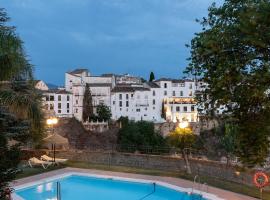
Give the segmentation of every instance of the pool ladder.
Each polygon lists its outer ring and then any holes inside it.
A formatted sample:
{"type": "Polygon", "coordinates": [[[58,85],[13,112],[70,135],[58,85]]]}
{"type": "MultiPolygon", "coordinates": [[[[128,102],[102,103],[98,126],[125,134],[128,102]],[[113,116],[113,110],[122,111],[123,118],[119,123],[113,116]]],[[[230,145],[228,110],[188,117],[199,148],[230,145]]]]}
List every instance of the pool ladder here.
{"type": "Polygon", "coordinates": [[[205,186],[205,190],[204,192],[208,193],[209,189],[207,183],[205,183],[201,184],[201,180],[199,176],[197,174],[194,178],[193,183],[191,194],[192,196],[193,194],[192,199],[193,200],[202,200],[202,193],[205,186]],[[199,194],[194,193],[194,189],[196,186],[197,183],[198,187],[198,188],[200,192],[199,194]],[[198,178],[198,182],[197,180],[198,178]]]}
{"type": "Polygon", "coordinates": [[[57,182],[57,200],[61,200],[61,187],[60,182],[57,182]]]}

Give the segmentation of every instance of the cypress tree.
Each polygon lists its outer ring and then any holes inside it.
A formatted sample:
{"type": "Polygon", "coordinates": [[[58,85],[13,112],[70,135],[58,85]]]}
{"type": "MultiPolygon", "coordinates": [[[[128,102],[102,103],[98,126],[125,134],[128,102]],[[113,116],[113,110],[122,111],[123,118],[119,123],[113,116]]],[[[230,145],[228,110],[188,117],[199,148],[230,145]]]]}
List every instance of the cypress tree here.
{"type": "Polygon", "coordinates": [[[85,89],[85,91],[83,101],[83,121],[85,121],[92,118],[94,114],[93,111],[92,97],[89,85],[87,82],[85,89]]]}

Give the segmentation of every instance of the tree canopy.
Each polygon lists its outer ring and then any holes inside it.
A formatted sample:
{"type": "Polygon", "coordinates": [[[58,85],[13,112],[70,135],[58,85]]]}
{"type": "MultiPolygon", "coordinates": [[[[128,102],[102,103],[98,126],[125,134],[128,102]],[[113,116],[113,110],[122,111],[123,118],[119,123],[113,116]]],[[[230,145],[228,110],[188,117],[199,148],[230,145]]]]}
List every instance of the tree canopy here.
{"type": "Polygon", "coordinates": [[[15,178],[17,171],[16,169],[19,162],[20,149],[18,148],[20,143],[17,145],[10,143],[11,140],[15,140],[22,143],[28,141],[34,143],[40,141],[43,131],[43,115],[41,109],[41,95],[34,89],[34,85],[32,83],[32,66],[28,61],[24,51],[23,44],[21,40],[15,32],[15,28],[7,25],[9,19],[4,9],[0,9],[0,159],[0,199],[7,199],[6,193],[9,188],[8,182],[15,178]]]}
{"type": "Polygon", "coordinates": [[[94,115],[93,110],[92,97],[90,89],[89,84],[86,84],[84,96],[83,101],[83,121],[85,121],[91,119],[94,115]]]}
{"type": "Polygon", "coordinates": [[[98,120],[103,121],[108,121],[110,120],[112,115],[111,112],[110,108],[107,106],[103,104],[101,104],[97,106],[97,116],[98,120]]]}
{"type": "Polygon", "coordinates": [[[238,143],[237,153],[240,157],[241,161],[248,166],[252,166],[263,163],[265,158],[268,154],[269,145],[270,103],[269,99],[270,75],[270,2],[267,0],[225,0],[224,4],[218,7],[214,4],[210,7],[208,17],[203,18],[200,22],[203,28],[201,32],[196,34],[191,43],[191,50],[190,65],[187,67],[186,72],[192,74],[206,83],[206,87],[202,95],[198,98],[199,104],[203,105],[209,115],[215,116],[216,111],[222,106],[225,106],[225,114],[230,117],[236,119],[238,128],[236,139],[238,143]]]}
{"type": "Polygon", "coordinates": [[[155,77],[154,72],[151,72],[149,78],[149,82],[151,82],[155,80],[155,77]]]}
{"type": "Polygon", "coordinates": [[[118,142],[122,148],[123,149],[127,149],[131,147],[135,147],[135,150],[139,150],[141,151],[145,150],[145,147],[153,148],[158,147],[164,147],[165,143],[165,141],[161,135],[157,132],[156,132],[154,128],[154,124],[152,122],[142,121],[135,122],[133,121],[128,121],[124,118],[121,119],[122,123],[122,127],[119,132],[118,138],[118,142]]]}

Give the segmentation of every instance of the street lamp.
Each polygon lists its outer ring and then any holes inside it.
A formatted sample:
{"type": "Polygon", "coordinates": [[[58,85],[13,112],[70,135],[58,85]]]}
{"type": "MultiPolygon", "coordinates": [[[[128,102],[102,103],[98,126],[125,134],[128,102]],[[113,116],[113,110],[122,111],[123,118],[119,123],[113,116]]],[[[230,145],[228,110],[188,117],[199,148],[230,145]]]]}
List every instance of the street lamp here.
{"type": "Polygon", "coordinates": [[[54,133],[54,130],[53,126],[57,124],[58,123],[58,119],[55,117],[51,118],[50,118],[46,120],[46,122],[48,126],[52,126],[52,132],[54,133]]]}
{"type": "Polygon", "coordinates": [[[188,121],[183,121],[179,123],[179,128],[183,129],[187,128],[189,124],[188,121]]]}
{"type": "MultiPolygon", "coordinates": [[[[55,117],[53,117],[48,119],[47,118],[46,122],[48,126],[52,126],[52,133],[54,134],[54,127],[53,126],[57,124],[58,123],[58,119],[55,117]]],[[[53,157],[53,162],[55,162],[55,144],[52,143],[53,157]]]]}

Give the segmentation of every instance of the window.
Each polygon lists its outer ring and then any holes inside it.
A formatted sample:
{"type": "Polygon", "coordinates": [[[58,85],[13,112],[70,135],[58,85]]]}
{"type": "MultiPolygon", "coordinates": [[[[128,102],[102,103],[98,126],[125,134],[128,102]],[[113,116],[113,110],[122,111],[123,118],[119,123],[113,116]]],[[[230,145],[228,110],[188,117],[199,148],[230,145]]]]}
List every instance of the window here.
{"type": "Polygon", "coordinates": [[[176,92],[174,91],[173,90],[172,96],[176,96],[176,92]]]}
{"type": "Polygon", "coordinates": [[[69,113],[69,110],[67,110],[67,113],[69,113]]]}
{"type": "Polygon", "coordinates": [[[129,101],[126,101],[126,107],[129,107],[129,101]]]}
{"type": "Polygon", "coordinates": [[[132,99],[134,95],[135,94],[131,94],[132,99]]]}
{"type": "Polygon", "coordinates": [[[191,111],[194,111],[195,109],[195,107],[193,106],[191,106],[191,111]]]}
{"type": "Polygon", "coordinates": [[[61,110],[58,110],[58,113],[61,113],[61,110]]]}
{"type": "Polygon", "coordinates": [[[155,107],[153,107],[153,110],[155,110],[155,107]]]}
{"type": "Polygon", "coordinates": [[[140,112],[140,109],[136,109],[136,112],[140,112]]]}
{"type": "Polygon", "coordinates": [[[147,112],[147,107],[145,109],[147,112]]]}
{"type": "Polygon", "coordinates": [[[183,96],[183,91],[180,91],[180,96],[183,96]]]}
{"type": "Polygon", "coordinates": [[[156,94],[155,90],[153,90],[153,96],[157,95],[156,94]]]}
{"type": "Polygon", "coordinates": [[[115,105],[115,101],[113,101],[113,105],[115,105]]]}
{"type": "Polygon", "coordinates": [[[167,96],[167,91],[164,91],[164,95],[167,96]]]}
{"type": "Polygon", "coordinates": [[[173,113],[173,106],[171,106],[171,110],[173,113]]]}
{"type": "Polygon", "coordinates": [[[50,101],[54,101],[54,96],[50,96],[50,101]]]}
{"type": "Polygon", "coordinates": [[[164,83],[164,88],[167,88],[167,83],[164,83]]]}
{"type": "Polygon", "coordinates": [[[54,105],[52,104],[50,104],[50,110],[53,110],[54,109],[54,105]]]}
{"type": "Polygon", "coordinates": [[[61,109],[61,103],[58,103],[58,109],[61,109]]]}
{"type": "Polygon", "coordinates": [[[58,101],[61,101],[61,95],[58,95],[58,101]]]}
{"type": "Polygon", "coordinates": [[[183,108],[184,112],[187,112],[187,106],[184,106],[183,108]]]}
{"type": "Polygon", "coordinates": [[[121,101],[122,97],[122,94],[119,94],[119,98],[121,101]]]}
{"type": "Polygon", "coordinates": [[[192,96],[192,91],[189,91],[189,96],[192,96]]]}
{"type": "Polygon", "coordinates": [[[185,87],[185,83],[180,83],[180,87],[185,87]]]}
{"type": "Polygon", "coordinates": [[[189,89],[192,89],[192,83],[189,84],[189,89]]]}
{"type": "Polygon", "coordinates": [[[156,103],[155,99],[153,99],[153,105],[157,104],[156,103]]]}
{"type": "Polygon", "coordinates": [[[180,107],[178,105],[176,108],[177,113],[178,112],[180,111],[180,107]]]}
{"type": "Polygon", "coordinates": [[[67,101],[70,101],[70,96],[68,94],[67,99],[67,101]]]}
{"type": "Polygon", "coordinates": [[[49,101],[49,96],[46,96],[46,101],[49,101]]]}
{"type": "Polygon", "coordinates": [[[69,110],[69,103],[67,103],[67,107],[69,110]]]}
{"type": "Polygon", "coordinates": [[[122,107],[122,101],[119,101],[119,107],[122,107]]]}
{"type": "Polygon", "coordinates": [[[76,100],[76,104],[78,104],[78,100],[76,100]]]}
{"type": "Polygon", "coordinates": [[[126,94],[126,99],[129,99],[129,94],[126,94]]]}
{"type": "Polygon", "coordinates": [[[78,113],[78,109],[77,110],[76,108],[75,113],[78,113]]]}

